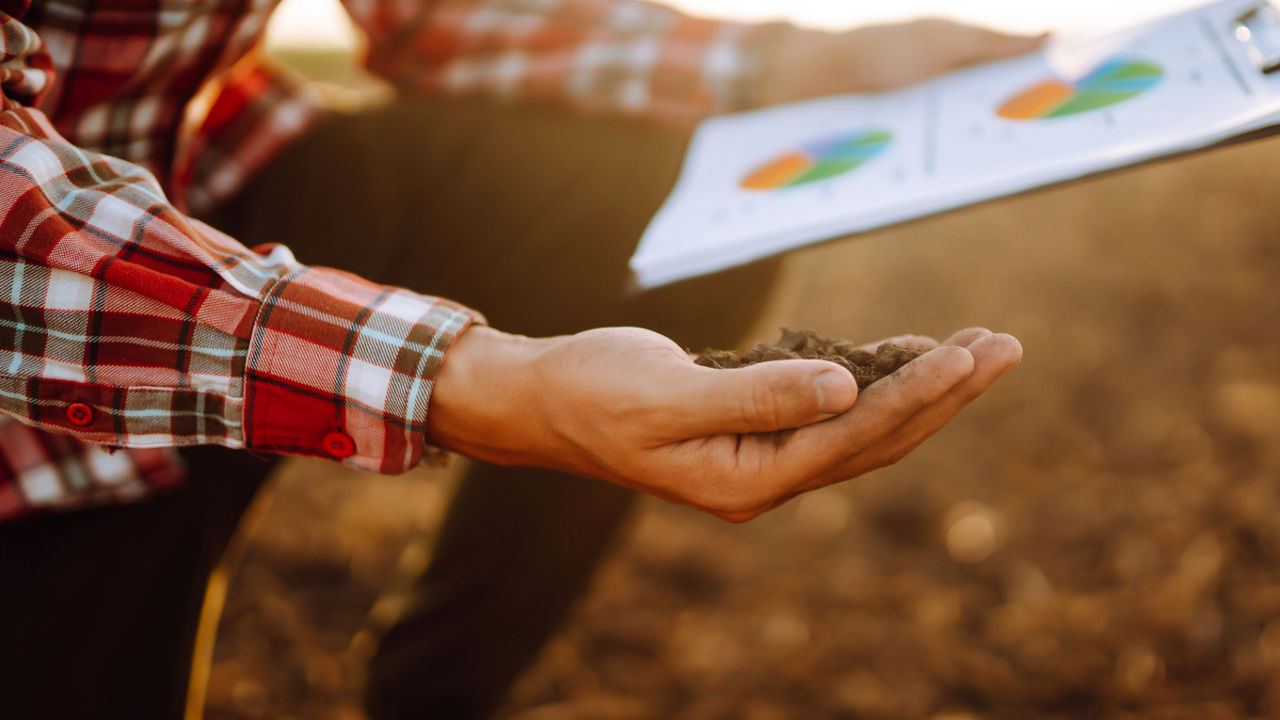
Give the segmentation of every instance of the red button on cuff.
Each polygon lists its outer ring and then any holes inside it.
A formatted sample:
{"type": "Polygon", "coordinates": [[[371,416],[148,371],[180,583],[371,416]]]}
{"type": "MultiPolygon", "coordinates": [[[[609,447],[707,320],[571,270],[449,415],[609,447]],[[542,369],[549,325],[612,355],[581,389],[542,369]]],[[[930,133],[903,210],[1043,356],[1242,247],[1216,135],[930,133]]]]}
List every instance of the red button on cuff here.
{"type": "Polygon", "coordinates": [[[79,427],[83,427],[92,423],[95,415],[93,408],[86,403],[78,402],[70,404],[67,408],[65,412],[67,420],[72,424],[79,427]]]}
{"type": "Polygon", "coordinates": [[[322,440],[322,446],[324,450],[334,457],[340,459],[349,457],[355,453],[355,444],[351,437],[345,433],[340,431],[335,431],[326,434],[322,440]]]}

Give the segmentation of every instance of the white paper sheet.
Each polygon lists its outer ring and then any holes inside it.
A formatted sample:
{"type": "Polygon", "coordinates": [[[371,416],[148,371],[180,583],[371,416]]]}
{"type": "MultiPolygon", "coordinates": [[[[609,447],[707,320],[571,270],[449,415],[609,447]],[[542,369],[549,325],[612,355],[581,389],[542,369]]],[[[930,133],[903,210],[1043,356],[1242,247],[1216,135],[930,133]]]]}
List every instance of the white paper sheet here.
{"type": "Polygon", "coordinates": [[[1263,74],[1236,31],[1235,19],[1258,4],[1257,0],[1222,0],[1104,37],[1059,39],[1041,52],[960,72],[891,93],[833,97],[708,120],[696,131],[677,185],[644,234],[630,265],[640,286],[650,287],[704,274],[808,244],[1209,144],[1280,121],[1280,74],[1263,74]]]}

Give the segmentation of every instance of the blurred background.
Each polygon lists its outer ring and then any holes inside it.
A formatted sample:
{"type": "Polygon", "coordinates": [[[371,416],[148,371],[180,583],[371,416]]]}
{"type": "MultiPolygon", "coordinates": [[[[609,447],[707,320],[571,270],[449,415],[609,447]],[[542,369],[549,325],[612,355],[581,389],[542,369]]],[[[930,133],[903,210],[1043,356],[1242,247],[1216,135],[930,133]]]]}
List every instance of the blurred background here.
{"type": "MultiPolygon", "coordinates": [[[[929,443],[894,468],[804,497],[747,525],[733,526],[679,507],[648,501],[585,600],[508,701],[502,718],[541,719],[1028,718],[1280,718],[1280,188],[1280,141],[1270,140],[1147,166],[923,220],[798,253],[790,261],[788,287],[755,339],[773,340],[779,323],[864,340],[910,331],[939,335],[975,323],[1011,332],[1024,341],[1025,363],[929,443]]],[[[418,567],[451,485],[449,473],[420,471],[404,477],[357,475],[320,461],[289,462],[255,510],[256,525],[227,601],[207,693],[209,719],[336,718],[354,698],[371,641],[361,625],[395,566],[418,567]]],[[[1018,30],[1110,26],[1186,2],[1075,0],[1069,3],[907,1],[871,4],[789,0],[686,0],[675,4],[702,14],[787,18],[824,27],[938,12],[1018,30]]],[[[272,52],[348,94],[381,92],[352,68],[351,55],[358,42],[335,2],[288,0],[271,32],[272,52]]]]}

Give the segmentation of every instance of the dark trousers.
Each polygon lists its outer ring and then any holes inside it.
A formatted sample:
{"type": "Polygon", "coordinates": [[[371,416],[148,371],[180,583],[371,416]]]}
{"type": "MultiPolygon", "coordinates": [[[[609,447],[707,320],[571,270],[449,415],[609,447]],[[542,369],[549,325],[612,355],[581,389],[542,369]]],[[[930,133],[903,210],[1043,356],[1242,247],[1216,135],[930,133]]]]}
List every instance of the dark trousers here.
{"type": "MultiPolygon", "coordinates": [[[[643,325],[691,347],[736,345],[763,308],[776,272],[774,264],[759,264],[648,293],[627,294],[626,258],[675,178],[686,138],[669,131],[623,121],[575,117],[549,109],[511,108],[453,100],[407,102],[325,121],[209,220],[245,243],[285,242],[304,263],[340,267],[379,281],[453,298],[483,311],[496,328],[531,335],[553,335],[606,325],[643,325]]],[[[0,526],[0,605],[0,695],[6,711],[30,708],[40,717],[113,717],[126,708],[132,717],[180,717],[194,637],[207,578],[269,464],[217,447],[190,451],[193,475],[180,491],[131,506],[96,509],[0,526]]],[[[553,630],[583,587],[634,499],[630,491],[558,473],[472,463],[453,500],[426,571],[407,585],[403,614],[385,628],[369,674],[367,706],[374,718],[485,717],[553,630]]]]}

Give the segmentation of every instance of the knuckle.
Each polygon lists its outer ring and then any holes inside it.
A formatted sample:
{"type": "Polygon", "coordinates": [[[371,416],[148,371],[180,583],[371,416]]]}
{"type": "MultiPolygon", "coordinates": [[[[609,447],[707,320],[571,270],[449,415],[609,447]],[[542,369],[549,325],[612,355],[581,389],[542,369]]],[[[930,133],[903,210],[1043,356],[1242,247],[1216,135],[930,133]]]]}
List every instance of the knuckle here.
{"type": "Polygon", "coordinates": [[[900,395],[905,405],[917,408],[934,402],[950,387],[943,371],[935,366],[915,366],[909,364],[886,379],[895,381],[891,387],[900,395]]]}
{"type": "Polygon", "coordinates": [[[778,428],[778,395],[769,383],[754,383],[746,394],[742,410],[744,425],[754,432],[778,428]]]}

